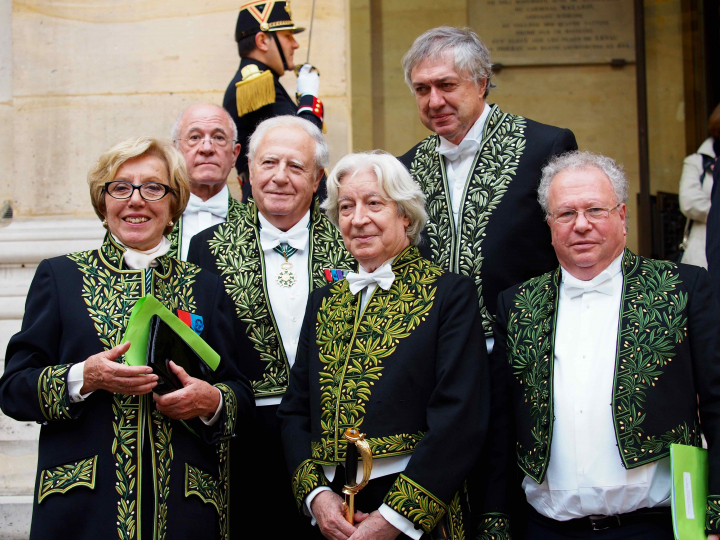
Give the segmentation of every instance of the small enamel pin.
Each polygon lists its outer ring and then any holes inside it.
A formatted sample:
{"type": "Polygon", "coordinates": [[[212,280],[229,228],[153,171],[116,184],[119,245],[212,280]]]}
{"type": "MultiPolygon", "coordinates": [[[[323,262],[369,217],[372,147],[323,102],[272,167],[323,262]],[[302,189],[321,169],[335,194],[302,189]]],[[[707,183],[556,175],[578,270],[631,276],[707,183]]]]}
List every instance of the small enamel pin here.
{"type": "Polygon", "coordinates": [[[177,314],[178,318],[190,327],[196,334],[200,335],[204,328],[204,324],[203,317],[199,315],[193,314],[183,310],[177,309],[177,314]]]}
{"type": "Polygon", "coordinates": [[[324,269],[324,273],[326,280],[330,283],[334,282],[339,281],[345,278],[350,272],[349,270],[333,269],[324,269]]]}

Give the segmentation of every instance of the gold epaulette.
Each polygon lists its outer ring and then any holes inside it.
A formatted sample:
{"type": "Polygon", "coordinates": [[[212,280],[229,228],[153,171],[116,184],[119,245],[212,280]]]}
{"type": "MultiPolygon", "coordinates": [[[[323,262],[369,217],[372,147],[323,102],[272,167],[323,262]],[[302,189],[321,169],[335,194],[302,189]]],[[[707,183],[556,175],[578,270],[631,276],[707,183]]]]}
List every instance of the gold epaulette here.
{"type": "Polygon", "coordinates": [[[241,70],[242,80],[236,83],[236,95],[238,118],[244,115],[257,110],[264,106],[275,102],[276,97],[274,81],[272,71],[268,70],[261,72],[256,65],[251,64],[241,70]]]}

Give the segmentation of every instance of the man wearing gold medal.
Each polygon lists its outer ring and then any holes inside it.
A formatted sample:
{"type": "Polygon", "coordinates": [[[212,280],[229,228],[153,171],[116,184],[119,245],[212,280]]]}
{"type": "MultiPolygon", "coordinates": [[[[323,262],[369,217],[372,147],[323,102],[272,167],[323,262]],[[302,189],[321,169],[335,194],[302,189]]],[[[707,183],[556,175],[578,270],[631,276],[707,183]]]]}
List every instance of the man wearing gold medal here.
{"type": "MultiPolygon", "coordinates": [[[[263,121],[249,139],[248,152],[252,197],[235,218],[193,236],[187,260],[220,275],[234,304],[239,326],[237,339],[244,352],[241,368],[251,381],[257,405],[257,421],[241,444],[235,444],[230,473],[240,477],[230,485],[242,486],[242,492],[231,493],[234,503],[243,506],[245,516],[250,512],[270,538],[281,537],[289,531],[298,539],[310,528],[308,520],[301,520],[290,489],[291,479],[285,468],[276,410],[287,388],[289,371],[294,362],[302,322],[309,292],[344,277],[356,264],[344,247],[341,235],[320,210],[315,193],[329,159],[328,147],[320,130],[309,121],[293,116],[280,116],[263,121]],[[262,466],[255,466],[262,455],[262,466]]],[[[240,535],[242,529],[236,525],[230,528],[240,535]]]]}

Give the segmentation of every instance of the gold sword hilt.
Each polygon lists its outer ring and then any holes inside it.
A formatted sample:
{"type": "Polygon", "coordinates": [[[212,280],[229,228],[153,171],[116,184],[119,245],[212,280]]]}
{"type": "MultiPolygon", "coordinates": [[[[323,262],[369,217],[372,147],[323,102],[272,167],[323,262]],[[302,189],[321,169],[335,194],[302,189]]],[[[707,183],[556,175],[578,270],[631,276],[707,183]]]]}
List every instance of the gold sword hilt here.
{"type": "Polygon", "coordinates": [[[365,434],[360,433],[356,428],[348,428],[343,435],[345,439],[356,446],[361,458],[363,465],[363,477],[361,482],[350,485],[345,485],[342,490],[345,497],[343,505],[346,521],[351,524],[354,524],[354,516],[355,510],[354,501],[355,495],[367,485],[369,481],[372,469],[372,452],[369,445],[365,439],[365,434]]]}

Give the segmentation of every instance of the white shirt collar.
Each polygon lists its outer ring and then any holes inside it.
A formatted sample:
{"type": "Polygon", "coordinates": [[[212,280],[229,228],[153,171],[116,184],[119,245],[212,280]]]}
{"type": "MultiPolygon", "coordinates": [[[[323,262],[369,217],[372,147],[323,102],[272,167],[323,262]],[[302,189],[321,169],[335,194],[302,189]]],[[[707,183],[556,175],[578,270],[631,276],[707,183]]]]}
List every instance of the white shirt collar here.
{"type": "MultiPolygon", "coordinates": [[[[491,108],[486,102],[483,111],[483,112],[470,129],[463,140],[474,140],[479,143],[482,142],[482,137],[485,123],[489,115],[491,108]]],[[[437,148],[443,150],[450,150],[459,146],[454,144],[443,137],[439,135],[440,143],[437,148]]]]}
{"type": "Polygon", "coordinates": [[[226,184],[217,194],[204,201],[200,197],[190,192],[189,202],[194,200],[197,204],[204,203],[208,204],[209,203],[215,204],[222,205],[227,209],[229,202],[229,189],[226,184]]]}
{"type": "Polygon", "coordinates": [[[624,251],[615,259],[601,272],[591,280],[581,280],[572,275],[568,270],[561,266],[562,270],[562,285],[564,286],[585,284],[589,283],[593,285],[599,284],[611,279],[621,272],[624,253],[624,251]]]}
{"type": "MultiPolygon", "coordinates": [[[[309,232],[308,226],[310,218],[310,209],[305,214],[295,225],[285,232],[289,235],[294,233],[298,233],[304,230],[309,232]]],[[[261,228],[279,234],[283,232],[268,221],[258,209],[258,216],[261,228]]]]}

